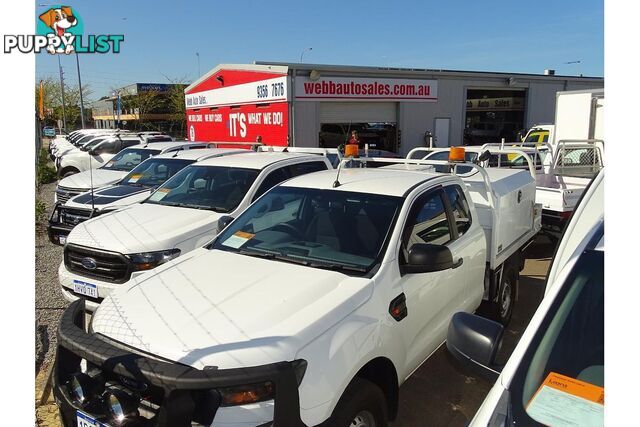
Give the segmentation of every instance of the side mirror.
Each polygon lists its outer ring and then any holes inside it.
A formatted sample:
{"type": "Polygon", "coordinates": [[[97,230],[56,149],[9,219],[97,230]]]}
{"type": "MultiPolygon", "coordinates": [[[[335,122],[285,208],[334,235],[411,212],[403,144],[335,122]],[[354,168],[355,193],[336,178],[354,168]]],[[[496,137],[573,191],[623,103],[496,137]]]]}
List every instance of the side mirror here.
{"type": "Polygon", "coordinates": [[[407,263],[402,266],[402,273],[422,273],[440,271],[448,269],[454,266],[452,254],[448,247],[442,245],[438,245],[422,243],[418,243],[411,246],[409,250],[407,263]]]}
{"type": "Polygon", "coordinates": [[[88,153],[89,155],[94,156],[99,155],[98,151],[94,148],[90,149],[89,148],[88,153]]]}
{"type": "Polygon", "coordinates": [[[220,217],[217,223],[218,230],[218,234],[220,232],[228,226],[234,219],[233,217],[228,215],[223,215],[225,216],[220,217]]]}
{"type": "Polygon", "coordinates": [[[496,380],[503,367],[495,364],[495,359],[501,345],[504,327],[498,323],[480,316],[463,312],[459,312],[453,315],[448,328],[446,345],[449,352],[461,363],[489,380],[496,380]]]}

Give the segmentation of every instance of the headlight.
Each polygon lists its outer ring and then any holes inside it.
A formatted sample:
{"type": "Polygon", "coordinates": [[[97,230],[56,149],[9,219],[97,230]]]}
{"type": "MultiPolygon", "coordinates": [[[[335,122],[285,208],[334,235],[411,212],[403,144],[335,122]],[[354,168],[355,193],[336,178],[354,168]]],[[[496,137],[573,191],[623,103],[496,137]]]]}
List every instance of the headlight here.
{"type": "Polygon", "coordinates": [[[235,387],[223,388],[217,389],[221,397],[221,406],[229,406],[242,405],[254,403],[272,399],[274,396],[274,386],[272,382],[265,382],[263,383],[235,387]]]}
{"type": "Polygon", "coordinates": [[[150,270],[175,258],[180,255],[180,249],[171,249],[169,250],[159,251],[155,252],[141,253],[128,255],[128,257],[131,261],[133,263],[134,271],[150,270]]]}

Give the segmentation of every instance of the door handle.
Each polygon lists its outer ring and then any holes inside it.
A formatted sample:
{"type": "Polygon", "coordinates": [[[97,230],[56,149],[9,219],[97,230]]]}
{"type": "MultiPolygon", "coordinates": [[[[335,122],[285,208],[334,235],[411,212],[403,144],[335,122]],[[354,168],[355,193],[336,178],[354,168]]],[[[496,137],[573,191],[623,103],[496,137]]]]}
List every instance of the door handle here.
{"type": "Polygon", "coordinates": [[[452,269],[455,269],[459,267],[463,264],[463,258],[459,258],[457,262],[456,262],[452,265],[452,269]]]}

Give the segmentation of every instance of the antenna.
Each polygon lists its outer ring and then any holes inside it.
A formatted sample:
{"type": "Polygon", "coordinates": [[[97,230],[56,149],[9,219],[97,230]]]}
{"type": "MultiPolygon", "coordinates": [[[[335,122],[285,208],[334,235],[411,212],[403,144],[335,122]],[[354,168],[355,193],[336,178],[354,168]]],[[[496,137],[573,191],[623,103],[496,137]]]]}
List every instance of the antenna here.
{"type": "Polygon", "coordinates": [[[93,158],[92,151],[94,150],[90,150],[89,155],[89,168],[90,176],[91,196],[91,201],[92,215],[91,213],[92,216],[95,210],[94,197],[94,188],[92,174],[92,156],[93,158]]]}

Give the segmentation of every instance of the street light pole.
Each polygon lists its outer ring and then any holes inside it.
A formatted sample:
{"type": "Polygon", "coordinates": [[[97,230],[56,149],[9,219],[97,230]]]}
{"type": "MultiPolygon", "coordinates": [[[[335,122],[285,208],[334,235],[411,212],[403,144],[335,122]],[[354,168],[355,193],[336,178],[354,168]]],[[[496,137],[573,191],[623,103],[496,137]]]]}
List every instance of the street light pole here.
{"type": "Polygon", "coordinates": [[[66,127],[66,111],[64,86],[63,71],[61,66],[60,55],[57,55],[59,66],[60,81],[61,89],[62,106],[63,120],[63,128],[66,132],[67,128],[66,127]]]}
{"type": "Polygon", "coordinates": [[[300,63],[304,62],[303,61],[303,57],[305,52],[310,51],[314,48],[310,47],[309,47],[304,49],[303,49],[300,56],[300,63]]]}
{"type": "Polygon", "coordinates": [[[80,71],[79,63],[79,59],[77,51],[75,53],[76,57],[77,69],[79,88],[80,105],[81,125],[83,130],[85,127],[85,122],[84,107],[83,98],[82,87],[80,71]]]}
{"type": "Polygon", "coordinates": [[[198,73],[198,79],[201,75],[200,66],[200,56],[198,52],[196,52],[197,61],[198,73]]]}

